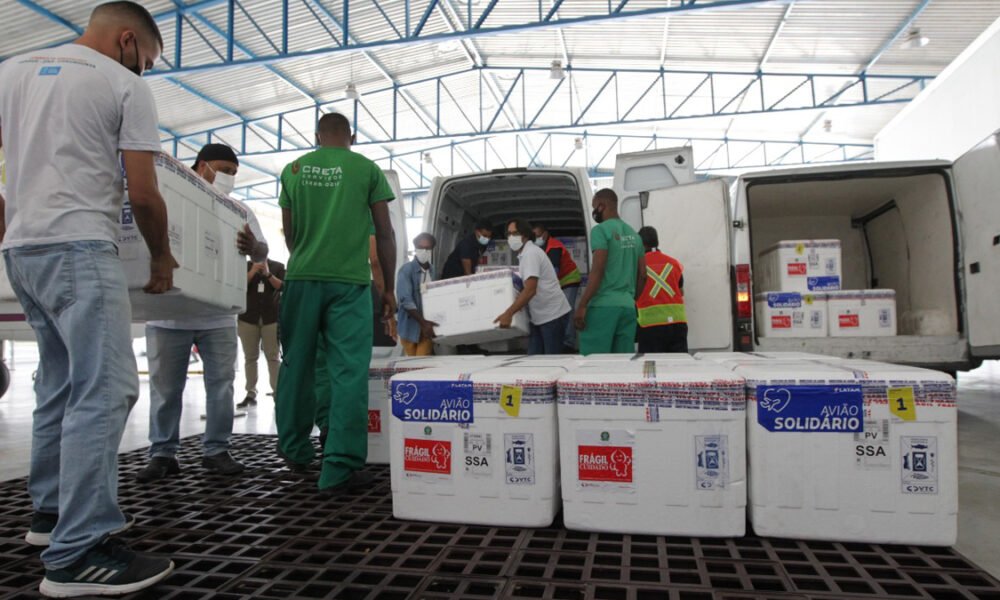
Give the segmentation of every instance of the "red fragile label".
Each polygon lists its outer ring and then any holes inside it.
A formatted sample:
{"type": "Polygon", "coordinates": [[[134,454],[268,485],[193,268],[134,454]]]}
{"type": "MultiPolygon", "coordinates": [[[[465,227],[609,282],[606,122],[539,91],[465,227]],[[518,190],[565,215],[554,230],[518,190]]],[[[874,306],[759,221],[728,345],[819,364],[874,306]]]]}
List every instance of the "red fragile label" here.
{"type": "Polygon", "coordinates": [[[805,276],[807,273],[807,263],[787,263],[787,269],[788,275],[793,276],[805,276]]]}
{"type": "Polygon", "coordinates": [[[627,483],[632,483],[632,448],[620,446],[590,446],[580,445],[578,449],[578,475],[580,481],[627,483]]]}
{"type": "Polygon", "coordinates": [[[844,328],[856,328],[860,326],[859,315],[855,314],[840,314],[839,317],[839,327],[844,328]]]}
{"type": "Polygon", "coordinates": [[[382,433],[381,416],[381,411],[377,410],[368,410],[368,433],[382,433]]]}
{"type": "Polygon", "coordinates": [[[451,442],[447,441],[416,439],[405,438],[404,443],[404,471],[451,475],[451,442]]]}
{"type": "Polygon", "coordinates": [[[771,317],[772,328],[777,329],[790,329],[792,326],[792,321],[791,316],[785,316],[775,315],[771,317]]]}

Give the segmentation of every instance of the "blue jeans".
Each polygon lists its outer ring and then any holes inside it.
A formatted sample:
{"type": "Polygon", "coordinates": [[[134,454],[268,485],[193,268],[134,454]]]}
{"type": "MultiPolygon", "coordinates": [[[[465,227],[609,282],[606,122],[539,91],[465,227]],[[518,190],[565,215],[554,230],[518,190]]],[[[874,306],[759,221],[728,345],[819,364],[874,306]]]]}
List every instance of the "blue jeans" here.
{"type": "Polygon", "coordinates": [[[576,346],[576,329],[573,320],[573,315],[575,314],[577,298],[581,289],[582,284],[563,288],[563,292],[571,308],[569,315],[566,319],[566,325],[565,336],[563,342],[564,346],[569,350],[575,350],[576,346]]]}
{"type": "Polygon", "coordinates": [[[3,252],[9,280],[37,337],[40,359],[35,384],[36,405],[33,415],[33,435],[28,489],[36,511],[59,514],[49,547],[40,555],[47,568],[62,568],[76,561],[111,531],[124,526],[124,518],[118,506],[118,469],[117,454],[127,417],[140,392],[130,333],[131,310],[126,280],[115,246],[108,242],[91,241],[18,247],[3,252]]]}
{"type": "Polygon", "coordinates": [[[237,359],[237,332],[235,322],[232,327],[203,330],[170,329],[146,325],[146,333],[151,387],[150,428],[150,457],[173,457],[179,449],[179,431],[187,373],[192,345],[197,345],[204,367],[204,381],[206,392],[206,428],[203,440],[204,455],[210,456],[228,451],[233,426],[234,410],[233,398],[234,392],[235,364],[237,359]]]}
{"type": "Polygon", "coordinates": [[[552,355],[564,353],[564,343],[566,327],[566,321],[571,313],[567,314],[541,325],[531,324],[527,355],[537,355],[541,354],[552,355]]]}

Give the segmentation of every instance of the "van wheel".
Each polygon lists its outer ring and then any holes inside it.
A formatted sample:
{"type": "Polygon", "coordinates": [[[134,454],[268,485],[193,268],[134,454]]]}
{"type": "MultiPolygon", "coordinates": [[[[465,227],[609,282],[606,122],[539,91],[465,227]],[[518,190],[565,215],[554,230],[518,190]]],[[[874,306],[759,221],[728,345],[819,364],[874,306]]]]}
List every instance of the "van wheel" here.
{"type": "Polygon", "coordinates": [[[5,362],[0,361],[0,397],[3,397],[9,389],[10,379],[10,374],[5,362]]]}

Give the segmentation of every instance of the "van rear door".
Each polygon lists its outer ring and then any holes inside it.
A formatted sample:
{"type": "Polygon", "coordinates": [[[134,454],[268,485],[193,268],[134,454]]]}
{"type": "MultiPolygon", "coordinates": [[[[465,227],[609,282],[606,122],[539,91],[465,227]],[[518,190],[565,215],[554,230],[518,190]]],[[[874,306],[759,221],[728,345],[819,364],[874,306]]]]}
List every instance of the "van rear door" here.
{"type": "Polygon", "coordinates": [[[730,350],[733,342],[733,308],[731,291],[729,194],[725,181],[718,179],[650,191],[644,200],[637,200],[641,207],[642,225],[657,228],[661,251],[679,260],[684,270],[684,292],[689,331],[688,344],[690,352],[708,350],[730,350]]]}
{"type": "MultiPolygon", "coordinates": [[[[623,220],[637,230],[642,224],[642,210],[640,203],[639,194],[643,192],[691,183],[695,180],[692,149],[688,147],[673,148],[622,154],[616,157],[613,188],[619,199],[619,211],[623,220]]],[[[588,200],[587,212],[590,213],[588,200]]]]}
{"type": "Polygon", "coordinates": [[[955,161],[953,169],[957,195],[958,225],[962,242],[962,268],[966,300],[966,322],[971,354],[979,358],[1000,358],[1000,312],[997,301],[997,292],[1000,288],[1000,130],[955,161]]]}

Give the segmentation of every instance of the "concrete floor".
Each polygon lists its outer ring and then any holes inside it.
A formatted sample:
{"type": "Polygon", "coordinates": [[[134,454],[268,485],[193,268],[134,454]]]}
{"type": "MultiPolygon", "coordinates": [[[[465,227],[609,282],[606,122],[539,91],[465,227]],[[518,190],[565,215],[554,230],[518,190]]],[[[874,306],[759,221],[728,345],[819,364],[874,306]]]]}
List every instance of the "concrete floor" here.
{"type": "MultiPolygon", "coordinates": [[[[960,490],[959,541],[955,548],[996,577],[1000,578],[1000,448],[1000,362],[990,362],[976,371],[959,375],[959,472],[960,490]]],[[[0,400],[0,481],[25,476],[28,470],[33,399],[31,376],[37,362],[37,355],[33,344],[18,343],[14,353],[11,389],[0,400]]],[[[204,424],[200,417],[203,411],[205,395],[202,379],[196,372],[201,365],[192,364],[192,374],[186,390],[181,435],[188,436],[203,432],[204,424]]],[[[121,446],[122,452],[148,446],[148,377],[141,378],[141,398],[131,415],[121,446]]],[[[272,400],[263,394],[268,391],[265,377],[258,407],[234,422],[234,433],[275,434],[272,400]]],[[[242,399],[242,373],[237,373],[237,399],[242,399]]],[[[266,368],[262,361],[259,372],[266,375],[266,368]]],[[[7,357],[10,366],[9,343],[7,357]]],[[[140,358],[140,370],[145,366],[140,358]]]]}

